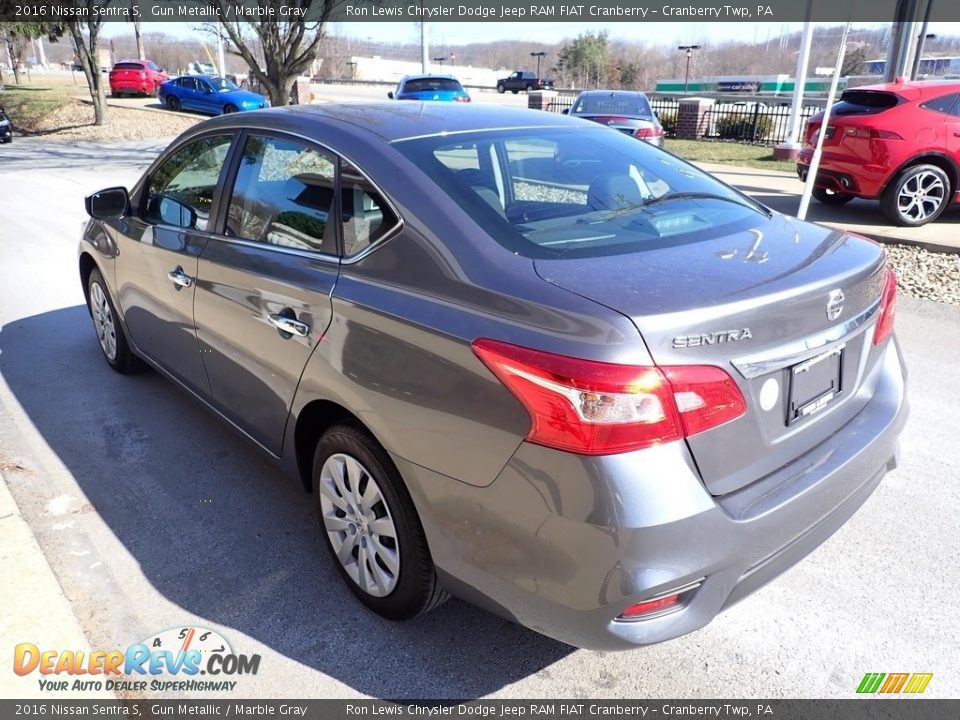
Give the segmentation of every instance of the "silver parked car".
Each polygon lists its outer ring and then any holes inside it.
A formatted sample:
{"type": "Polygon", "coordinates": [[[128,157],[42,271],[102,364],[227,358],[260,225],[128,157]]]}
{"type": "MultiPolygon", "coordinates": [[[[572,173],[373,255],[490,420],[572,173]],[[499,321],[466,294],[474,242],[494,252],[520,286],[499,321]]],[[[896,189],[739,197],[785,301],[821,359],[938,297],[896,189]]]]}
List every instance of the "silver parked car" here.
{"type": "Polygon", "coordinates": [[[659,642],[694,630],[798,561],[846,522],[896,464],[898,436],[906,417],[905,370],[893,330],[896,286],[880,246],[868,240],[778,215],[670,154],[588,122],[549,113],[482,106],[414,102],[290,107],[226,116],[199,124],[173,142],[132,189],[110,188],[86,198],[91,218],[80,245],[79,270],[101,349],[111,368],[128,374],[145,363],[167,376],[257,443],[311,493],[334,565],[361,602],[388,618],[406,619],[432,608],[452,593],[569,644],[610,649],[659,642]]]}
{"type": "Polygon", "coordinates": [[[653,110],[645,93],[637,91],[609,90],[590,90],[579,93],[570,108],[562,111],[567,114],[589,120],[609,127],[620,132],[645,141],[658,147],[664,147],[664,129],[653,110]]]}

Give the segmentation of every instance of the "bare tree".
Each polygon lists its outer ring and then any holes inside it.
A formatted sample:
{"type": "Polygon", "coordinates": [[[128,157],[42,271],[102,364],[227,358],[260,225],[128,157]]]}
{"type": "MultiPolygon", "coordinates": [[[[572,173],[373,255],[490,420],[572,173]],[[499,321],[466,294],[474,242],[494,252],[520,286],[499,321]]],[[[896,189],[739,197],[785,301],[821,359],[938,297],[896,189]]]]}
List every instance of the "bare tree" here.
{"type": "Polygon", "coordinates": [[[280,7],[299,9],[304,14],[300,19],[280,20],[239,20],[236,10],[243,5],[240,0],[209,0],[219,10],[219,23],[231,52],[242,57],[250,69],[250,73],[269,96],[272,105],[286,105],[290,103],[291,90],[295,79],[309,69],[317,56],[325,36],[326,25],[331,13],[343,0],[322,0],[315,2],[308,0],[263,0],[260,6],[273,8],[273,18],[280,17],[280,7]],[[257,56],[259,51],[262,55],[262,65],[257,56]]]}
{"type": "Polygon", "coordinates": [[[95,0],[87,0],[89,11],[88,17],[95,19],[66,21],[62,27],[71,37],[87,82],[94,109],[95,125],[104,125],[107,120],[107,107],[104,74],[101,70],[100,51],[100,32],[102,28],[103,15],[94,15],[92,8],[95,0]]]}

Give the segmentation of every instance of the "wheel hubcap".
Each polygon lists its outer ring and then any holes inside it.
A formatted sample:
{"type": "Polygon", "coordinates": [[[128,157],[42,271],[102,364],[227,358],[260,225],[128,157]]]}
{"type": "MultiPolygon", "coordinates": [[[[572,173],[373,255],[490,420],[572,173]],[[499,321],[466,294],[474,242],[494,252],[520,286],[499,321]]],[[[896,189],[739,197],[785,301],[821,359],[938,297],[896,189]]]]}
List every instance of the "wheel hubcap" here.
{"type": "Polygon", "coordinates": [[[345,454],[333,454],[322,465],[319,482],[321,513],[324,526],[338,560],[351,578],[365,593],[383,598],[394,590],[398,581],[400,569],[399,546],[395,524],[380,488],[368,470],[357,459],[345,454]]]}
{"type": "Polygon", "coordinates": [[[116,360],[117,348],[117,342],[114,318],[105,293],[99,283],[94,283],[90,290],[90,304],[96,331],[104,355],[111,361],[116,360]]]}
{"type": "Polygon", "coordinates": [[[918,222],[931,217],[942,207],[946,197],[946,186],[940,177],[933,173],[924,171],[913,176],[906,181],[901,188],[898,197],[898,208],[901,215],[911,222],[918,222]]]}

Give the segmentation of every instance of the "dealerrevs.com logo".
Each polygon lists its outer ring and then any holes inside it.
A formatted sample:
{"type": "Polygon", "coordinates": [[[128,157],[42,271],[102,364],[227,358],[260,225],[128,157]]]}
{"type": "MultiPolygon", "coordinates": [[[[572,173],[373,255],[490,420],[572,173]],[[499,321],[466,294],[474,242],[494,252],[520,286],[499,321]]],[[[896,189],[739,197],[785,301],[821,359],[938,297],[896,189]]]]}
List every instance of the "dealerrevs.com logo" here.
{"type": "Polygon", "coordinates": [[[58,691],[73,690],[99,690],[129,692],[158,691],[162,692],[233,691],[239,681],[228,678],[257,674],[261,657],[257,654],[247,655],[235,653],[226,639],[215,631],[197,627],[184,627],[165,630],[123,650],[95,650],[91,651],[42,649],[31,643],[20,643],[14,648],[13,670],[17,675],[27,676],[37,672],[40,690],[58,691]]]}

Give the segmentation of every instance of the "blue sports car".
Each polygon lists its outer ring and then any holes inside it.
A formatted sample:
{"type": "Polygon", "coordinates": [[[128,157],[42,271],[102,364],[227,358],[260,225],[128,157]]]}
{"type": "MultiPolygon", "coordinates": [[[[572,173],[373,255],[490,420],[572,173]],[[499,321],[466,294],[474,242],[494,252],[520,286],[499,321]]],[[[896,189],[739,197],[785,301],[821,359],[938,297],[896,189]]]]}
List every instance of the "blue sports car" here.
{"type": "Polygon", "coordinates": [[[217,115],[241,111],[261,109],[270,106],[269,100],[262,95],[244,90],[229,79],[213,75],[186,75],[161,83],[159,90],[159,100],[173,111],[188,110],[217,115]]]}
{"type": "Polygon", "coordinates": [[[457,79],[450,75],[409,75],[401,79],[395,92],[388,92],[388,98],[402,100],[471,102],[471,98],[457,79]]]}

